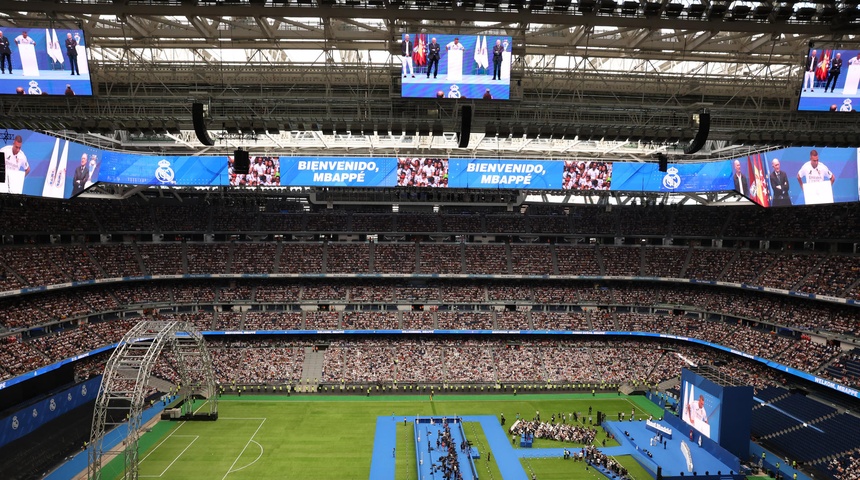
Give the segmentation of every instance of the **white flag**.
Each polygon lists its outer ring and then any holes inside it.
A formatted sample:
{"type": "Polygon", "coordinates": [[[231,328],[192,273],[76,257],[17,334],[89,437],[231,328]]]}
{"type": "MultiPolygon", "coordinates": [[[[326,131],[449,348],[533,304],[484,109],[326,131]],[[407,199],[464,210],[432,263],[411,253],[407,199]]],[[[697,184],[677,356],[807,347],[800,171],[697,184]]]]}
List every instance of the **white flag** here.
{"type": "Polygon", "coordinates": [[[483,65],[481,57],[481,37],[479,36],[477,37],[474,55],[474,59],[478,67],[482,69],[483,65]]]}
{"type": "Polygon", "coordinates": [[[59,149],[60,139],[56,138],[55,144],[44,183],[42,195],[46,197],[53,197],[53,186],[56,180],[58,168],[59,149]]]}
{"type": "Polygon", "coordinates": [[[52,34],[52,42],[54,53],[52,56],[56,61],[62,64],[64,63],[64,59],[62,51],[57,35],[56,29],[53,29],[52,34]]]}
{"type": "Polygon", "coordinates": [[[486,36],[484,36],[482,42],[482,46],[481,48],[483,65],[484,69],[489,67],[489,61],[486,36]]]}

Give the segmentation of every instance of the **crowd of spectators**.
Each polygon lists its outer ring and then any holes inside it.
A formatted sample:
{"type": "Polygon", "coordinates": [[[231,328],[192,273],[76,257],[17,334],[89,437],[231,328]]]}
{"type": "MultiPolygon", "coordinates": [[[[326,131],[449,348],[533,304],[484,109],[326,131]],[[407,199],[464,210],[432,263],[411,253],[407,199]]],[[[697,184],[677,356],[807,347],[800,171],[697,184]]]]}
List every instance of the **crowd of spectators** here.
{"type": "Polygon", "coordinates": [[[836,480],[860,480],[860,448],[837,458],[830,460],[827,464],[827,468],[836,480]]]}
{"type": "Polygon", "coordinates": [[[537,420],[527,421],[522,419],[510,428],[510,433],[518,436],[525,435],[529,435],[533,438],[539,438],[571,443],[586,445],[593,445],[597,433],[596,429],[580,424],[576,424],[571,416],[571,423],[567,423],[567,416],[565,413],[560,420],[548,422],[544,422],[537,420]]]}
{"type": "Polygon", "coordinates": [[[234,243],[230,273],[242,273],[257,274],[274,273],[274,263],[277,252],[277,244],[273,243],[267,243],[256,242],[252,243],[234,243]]]}
{"type": "Polygon", "coordinates": [[[636,276],[721,280],[839,297],[860,298],[860,257],[846,255],[690,247],[591,246],[582,245],[506,244],[366,243],[303,243],[241,242],[221,243],[162,242],[158,243],[123,243],[36,247],[15,247],[0,249],[0,283],[13,287],[43,286],[83,280],[148,275],[251,273],[414,273],[416,260],[422,274],[453,274],[585,275],[636,276]]]}
{"type": "Polygon", "coordinates": [[[435,471],[441,471],[442,480],[462,480],[463,476],[460,467],[459,458],[457,452],[457,446],[452,437],[450,425],[447,421],[443,420],[442,429],[437,437],[436,444],[437,453],[441,453],[437,459],[437,463],[432,463],[431,470],[431,475],[435,478],[435,471]]]}
{"type": "Polygon", "coordinates": [[[613,458],[610,457],[593,446],[588,446],[583,449],[585,461],[597,467],[606,469],[618,476],[619,480],[624,480],[628,478],[628,473],[627,469],[613,458]]]}
{"type": "Polygon", "coordinates": [[[384,244],[380,243],[374,245],[374,271],[378,273],[414,273],[416,269],[417,249],[415,243],[406,243],[384,244]]]}

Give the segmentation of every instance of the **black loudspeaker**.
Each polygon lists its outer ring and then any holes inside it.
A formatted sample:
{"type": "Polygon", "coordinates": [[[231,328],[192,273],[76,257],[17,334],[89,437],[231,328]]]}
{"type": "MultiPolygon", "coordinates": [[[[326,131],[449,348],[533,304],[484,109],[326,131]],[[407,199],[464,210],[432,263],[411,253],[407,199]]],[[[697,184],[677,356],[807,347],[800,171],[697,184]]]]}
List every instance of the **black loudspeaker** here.
{"type": "Polygon", "coordinates": [[[663,467],[659,466],[657,468],[656,480],[661,480],[663,479],[662,472],[662,468],[663,467]]]}
{"type": "Polygon", "coordinates": [[[658,161],[658,171],[661,172],[667,172],[668,164],[668,157],[663,153],[657,153],[658,161]]]}
{"type": "Polygon", "coordinates": [[[699,128],[697,133],[691,143],[684,147],[684,154],[692,154],[698,152],[704,145],[708,138],[710,127],[710,112],[703,112],[699,114],[699,128]]]}
{"type": "Polygon", "coordinates": [[[240,149],[235,151],[234,152],[234,173],[239,174],[248,174],[250,167],[250,160],[249,153],[246,151],[240,149]]]}
{"type": "Polygon", "coordinates": [[[468,105],[464,105],[461,109],[461,128],[459,134],[459,148],[467,148],[470,140],[472,117],[472,107],[468,105]]]}
{"type": "Polygon", "coordinates": [[[5,183],[6,174],[5,167],[5,153],[1,152],[0,153],[0,183],[5,183]]]}
{"type": "Polygon", "coordinates": [[[203,145],[214,146],[215,142],[209,137],[204,118],[204,105],[201,103],[192,103],[192,116],[193,124],[197,138],[203,145]]]}

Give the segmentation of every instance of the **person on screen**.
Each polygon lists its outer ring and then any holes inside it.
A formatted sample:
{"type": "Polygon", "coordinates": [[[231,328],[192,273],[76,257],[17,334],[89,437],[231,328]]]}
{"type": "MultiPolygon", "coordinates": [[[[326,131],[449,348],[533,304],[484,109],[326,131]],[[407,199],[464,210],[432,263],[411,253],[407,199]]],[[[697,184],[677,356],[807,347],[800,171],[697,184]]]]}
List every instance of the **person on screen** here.
{"type": "Polygon", "coordinates": [[[792,205],[789,193],[789,182],[787,178],[787,175],[781,168],[779,159],[772,159],[772,166],[773,169],[769,177],[771,186],[773,190],[772,206],[788,206],[792,205]]]}
{"type": "Polygon", "coordinates": [[[733,175],[734,187],[740,194],[745,196],[749,194],[749,183],[747,177],[742,173],[740,161],[736,159],[733,164],[733,175]]]}
{"type": "Polygon", "coordinates": [[[32,38],[28,36],[28,33],[29,32],[25,31],[15,39],[16,44],[20,45],[25,44],[35,45],[36,42],[32,38]]]}
{"type": "Polygon", "coordinates": [[[77,59],[78,55],[77,50],[77,41],[73,38],[71,33],[67,33],[67,37],[65,41],[66,51],[69,60],[71,71],[71,75],[80,75],[77,59]]]}
{"type": "Polygon", "coordinates": [[[405,79],[407,76],[407,67],[412,78],[415,78],[413,67],[413,57],[414,43],[410,40],[410,36],[406,34],[401,46],[401,52],[402,74],[405,79]]]}
{"type": "Polygon", "coordinates": [[[446,50],[450,51],[451,50],[457,50],[464,51],[465,49],[464,45],[459,42],[459,38],[454,38],[454,40],[446,45],[446,50]]]}
{"type": "Polygon", "coordinates": [[[504,48],[500,39],[497,39],[495,44],[493,48],[493,80],[501,80],[501,67],[503,59],[504,48]]]}
{"type": "Polygon", "coordinates": [[[797,175],[797,180],[802,190],[804,187],[804,178],[806,179],[806,183],[812,183],[821,182],[827,179],[830,179],[831,186],[835,181],[835,175],[824,164],[819,161],[819,156],[817,150],[810,150],[810,160],[802,166],[797,175]]]}
{"type": "Polygon", "coordinates": [[[696,426],[698,421],[699,424],[708,424],[708,416],[705,407],[705,398],[700,394],[697,403],[687,404],[688,415],[691,425],[696,426]]]}
{"type": "Polygon", "coordinates": [[[804,74],[803,87],[803,92],[807,91],[807,85],[813,93],[814,92],[815,76],[815,71],[817,67],[817,63],[816,59],[817,55],[817,50],[812,50],[805,62],[804,74]]]}
{"type": "Polygon", "coordinates": [[[860,65],[860,52],[858,52],[857,56],[852,58],[848,60],[849,65],[860,65]]]}
{"type": "Polygon", "coordinates": [[[83,153],[80,162],[80,166],[75,169],[73,176],[73,180],[72,197],[82,192],[89,177],[89,173],[87,165],[88,157],[86,153],[83,153]]]}
{"type": "Polygon", "coordinates": [[[433,70],[433,78],[437,78],[439,62],[440,57],[441,45],[437,43],[436,37],[432,38],[430,43],[427,47],[427,57],[428,61],[427,70],[427,78],[429,78],[431,70],[433,70]]]}
{"type": "Polygon", "coordinates": [[[0,31],[0,70],[2,73],[6,73],[6,68],[8,65],[8,73],[12,75],[11,52],[10,43],[8,38],[4,36],[2,31],[0,31]]]}
{"type": "Polygon", "coordinates": [[[836,86],[837,81],[840,74],[843,61],[841,57],[841,53],[836,53],[836,57],[831,60],[828,72],[827,80],[825,84],[824,91],[826,92],[828,87],[830,87],[830,92],[832,93],[836,86]],[[831,81],[833,82],[831,87],[831,81]]]}
{"type": "Polygon", "coordinates": [[[22,138],[20,135],[16,135],[12,145],[8,145],[0,148],[0,152],[5,153],[5,166],[7,171],[24,171],[26,176],[30,171],[30,167],[25,153],[21,151],[22,143],[22,138]]]}

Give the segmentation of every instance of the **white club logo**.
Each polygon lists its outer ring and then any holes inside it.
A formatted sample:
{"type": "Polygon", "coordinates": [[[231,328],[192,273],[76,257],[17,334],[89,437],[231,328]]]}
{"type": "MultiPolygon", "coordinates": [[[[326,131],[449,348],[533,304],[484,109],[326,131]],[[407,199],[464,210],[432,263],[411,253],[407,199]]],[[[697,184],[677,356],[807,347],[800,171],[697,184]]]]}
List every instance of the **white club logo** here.
{"type": "Polygon", "coordinates": [[[843,104],[840,106],[839,111],[845,112],[849,112],[853,111],[852,100],[849,98],[847,98],[843,100],[843,104]]]}
{"type": "Polygon", "coordinates": [[[170,166],[171,165],[169,161],[165,159],[158,162],[158,167],[155,172],[156,180],[162,184],[175,184],[174,180],[175,174],[173,170],[170,166]]]}
{"type": "Polygon", "coordinates": [[[85,384],[84,386],[82,386],[81,392],[82,396],[86,396],[87,394],[87,389],[85,384]]]}
{"type": "Polygon", "coordinates": [[[55,411],[57,406],[56,403],[55,399],[52,398],[49,403],[49,408],[51,412],[55,411]]]}
{"type": "Polygon", "coordinates": [[[29,82],[29,86],[28,93],[30,95],[40,95],[42,94],[42,90],[40,88],[38,84],[35,80],[33,80],[29,82]]]}
{"type": "Polygon", "coordinates": [[[452,84],[449,89],[449,91],[447,97],[450,98],[461,98],[461,93],[457,84],[452,84]]]}
{"type": "Polygon", "coordinates": [[[34,419],[35,418],[38,416],[38,412],[36,408],[35,407],[32,411],[32,415],[34,419]]]}
{"type": "Polygon", "coordinates": [[[69,392],[67,395],[67,400],[70,401],[72,400],[72,394],[69,392]]]}
{"type": "Polygon", "coordinates": [[[19,421],[17,416],[14,416],[12,419],[11,426],[13,430],[17,430],[17,429],[19,426],[19,421]]]}
{"type": "Polygon", "coordinates": [[[681,182],[681,178],[678,174],[678,169],[675,167],[671,167],[667,169],[667,172],[662,181],[662,184],[664,188],[672,190],[676,189],[680,186],[681,182]]]}

